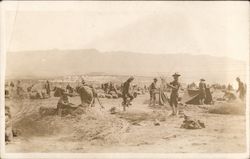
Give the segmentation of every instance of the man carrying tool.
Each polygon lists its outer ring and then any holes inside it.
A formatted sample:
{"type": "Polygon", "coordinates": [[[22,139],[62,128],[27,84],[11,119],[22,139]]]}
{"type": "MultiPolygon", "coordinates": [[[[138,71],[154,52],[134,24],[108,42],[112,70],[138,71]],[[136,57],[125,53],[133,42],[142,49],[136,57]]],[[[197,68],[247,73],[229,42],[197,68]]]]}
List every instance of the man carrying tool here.
{"type": "Polygon", "coordinates": [[[130,89],[131,85],[130,85],[131,83],[134,79],[135,78],[131,76],[123,85],[122,92],[123,103],[122,101],[123,108],[124,112],[126,108],[125,107],[132,104],[130,103],[134,98],[132,94],[131,96],[130,89]]]}
{"type": "Polygon", "coordinates": [[[157,78],[154,78],[154,80],[151,84],[149,88],[150,96],[150,101],[149,106],[152,106],[152,103],[154,107],[156,103],[156,95],[157,87],[156,86],[157,82],[157,78]]]}
{"type": "Polygon", "coordinates": [[[175,80],[169,83],[171,84],[166,84],[172,89],[170,97],[170,105],[172,109],[172,114],[170,115],[174,115],[173,116],[178,114],[178,93],[180,86],[180,84],[178,80],[179,76],[182,76],[177,73],[176,73],[172,75],[174,79],[175,80]]]}

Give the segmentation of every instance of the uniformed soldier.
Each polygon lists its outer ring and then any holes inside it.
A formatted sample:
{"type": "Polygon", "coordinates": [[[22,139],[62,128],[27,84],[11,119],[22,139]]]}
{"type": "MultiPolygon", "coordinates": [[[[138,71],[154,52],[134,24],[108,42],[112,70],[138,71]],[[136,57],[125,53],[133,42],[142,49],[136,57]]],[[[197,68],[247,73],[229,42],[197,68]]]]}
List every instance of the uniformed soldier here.
{"type": "Polygon", "coordinates": [[[50,97],[50,91],[51,93],[50,84],[48,80],[47,79],[45,86],[46,92],[49,97],[50,97]]]}
{"type": "Polygon", "coordinates": [[[203,105],[206,98],[206,85],[204,81],[206,80],[204,79],[200,79],[199,88],[199,101],[201,105],[203,105]]]}
{"type": "Polygon", "coordinates": [[[175,80],[169,83],[171,84],[166,84],[172,89],[170,97],[170,105],[172,108],[172,114],[170,115],[177,115],[178,113],[178,93],[180,86],[180,84],[178,80],[179,76],[182,76],[177,73],[176,73],[172,75],[174,79],[175,80]]]}
{"type": "Polygon", "coordinates": [[[156,103],[156,95],[157,87],[156,86],[157,82],[157,78],[154,78],[154,80],[151,84],[149,88],[150,96],[150,101],[149,106],[151,106],[153,104],[154,107],[156,103]]]}
{"type": "Polygon", "coordinates": [[[237,93],[239,93],[239,98],[243,101],[245,98],[246,91],[246,87],[242,81],[241,81],[239,77],[237,77],[236,80],[238,82],[238,86],[237,93]]]}
{"type": "Polygon", "coordinates": [[[96,91],[93,86],[87,85],[84,79],[82,79],[81,86],[80,85],[77,89],[77,92],[80,96],[81,102],[81,106],[85,107],[92,106],[90,107],[94,106],[95,102],[95,97],[97,97],[97,95],[96,91]]]}
{"type": "Polygon", "coordinates": [[[16,91],[18,96],[21,96],[22,88],[20,79],[19,81],[18,79],[16,87],[16,91]]]}
{"type": "Polygon", "coordinates": [[[132,94],[130,92],[131,87],[130,84],[134,79],[134,77],[131,77],[123,84],[122,95],[123,100],[122,105],[131,105],[131,103],[130,103],[134,98],[132,94]],[[129,101],[128,99],[129,97],[129,101]]]}

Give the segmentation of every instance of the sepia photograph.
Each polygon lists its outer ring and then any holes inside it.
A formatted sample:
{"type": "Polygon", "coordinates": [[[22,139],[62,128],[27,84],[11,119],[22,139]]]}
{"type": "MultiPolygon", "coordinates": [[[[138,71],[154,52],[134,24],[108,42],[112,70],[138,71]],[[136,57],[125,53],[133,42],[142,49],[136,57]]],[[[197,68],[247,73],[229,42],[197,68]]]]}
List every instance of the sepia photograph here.
{"type": "Polygon", "coordinates": [[[249,44],[249,16],[250,10],[248,1],[40,1],[5,1],[0,3],[1,7],[1,148],[1,158],[120,158],[245,158],[249,158],[249,44]]]}

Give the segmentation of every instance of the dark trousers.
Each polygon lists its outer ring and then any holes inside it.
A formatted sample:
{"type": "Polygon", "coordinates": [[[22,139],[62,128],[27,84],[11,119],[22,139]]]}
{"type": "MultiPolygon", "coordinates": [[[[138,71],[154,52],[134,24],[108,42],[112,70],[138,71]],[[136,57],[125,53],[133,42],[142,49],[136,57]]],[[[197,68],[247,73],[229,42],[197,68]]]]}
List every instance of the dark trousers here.
{"type": "Polygon", "coordinates": [[[123,94],[122,96],[123,100],[123,104],[128,104],[128,102],[133,100],[135,98],[130,94],[123,94]],[[129,101],[128,99],[129,97],[129,101]]]}
{"type": "Polygon", "coordinates": [[[170,98],[170,105],[172,108],[174,104],[175,107],[177,107],[178,101],[178,94],[171,93],[170,98]]]}

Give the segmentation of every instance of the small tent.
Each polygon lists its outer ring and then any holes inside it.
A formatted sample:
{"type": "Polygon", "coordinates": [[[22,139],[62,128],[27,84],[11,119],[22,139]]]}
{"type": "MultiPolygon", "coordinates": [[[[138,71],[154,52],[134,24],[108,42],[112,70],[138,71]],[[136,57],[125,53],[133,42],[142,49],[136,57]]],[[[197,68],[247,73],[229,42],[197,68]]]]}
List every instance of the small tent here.
{"type": "MultiPolygon", "coordinates": [[[[187,89],[184,93],[184,94],[181,101],[183,102],[181,103],[190,104],[197,105],[201,104],[199,102],[199,97],[200,95],[199,90],[195,89],[187,89]]],[[[206,88],[206,97],[204,103],[207,104],[211,104],[212,100],[212,96],[209,88],[206,88]]]]}

